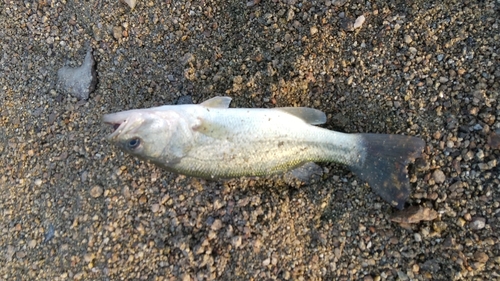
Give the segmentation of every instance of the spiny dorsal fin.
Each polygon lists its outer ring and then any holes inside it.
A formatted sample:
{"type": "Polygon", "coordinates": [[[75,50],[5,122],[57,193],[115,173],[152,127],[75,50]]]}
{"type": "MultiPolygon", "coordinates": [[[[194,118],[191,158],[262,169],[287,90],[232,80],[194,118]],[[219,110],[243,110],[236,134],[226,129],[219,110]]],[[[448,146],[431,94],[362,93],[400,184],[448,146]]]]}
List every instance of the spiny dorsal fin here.
{"type": "Polygon", "coordinates": [[[306,123],[314,125],[322,124],[326,123],[326,114],[323,112],[319,110],[311,108],[305,107],[283,107],[281,108],[276,108],[276,110],[280,110],[295,116],[305,121],[306,123]]]}
{"type": "Polygon", "coordinates": [[[228,108],[231,101],[231,99],[230,97],[226,97],[216,96],[201,103],[201,105],[202,105],[209,108],[228,108]]]}

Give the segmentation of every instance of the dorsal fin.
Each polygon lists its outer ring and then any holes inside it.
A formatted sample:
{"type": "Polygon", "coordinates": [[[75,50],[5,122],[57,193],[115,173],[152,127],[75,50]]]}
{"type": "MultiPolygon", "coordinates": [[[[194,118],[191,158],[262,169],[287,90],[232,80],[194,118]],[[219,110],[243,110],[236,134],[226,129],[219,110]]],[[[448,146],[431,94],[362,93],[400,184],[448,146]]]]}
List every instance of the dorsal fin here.
{"type": "Polygon", "coordinates": [[[228,108],[231,101],[231,99],[230,97],[226,97],[216,96],[201,103],[201,105],[202,105],[209,108],[228,108]]]}
{"type": "Polygon", "coordinates": [[[305,121],[306,123],[314,125],[322,124],[326,123],[326,114],[323,112],[319,110],[311,108],[305,107],[283,107],[281,108],[276,108],[276,110],[280,110],[295,116],[305,121]]]}

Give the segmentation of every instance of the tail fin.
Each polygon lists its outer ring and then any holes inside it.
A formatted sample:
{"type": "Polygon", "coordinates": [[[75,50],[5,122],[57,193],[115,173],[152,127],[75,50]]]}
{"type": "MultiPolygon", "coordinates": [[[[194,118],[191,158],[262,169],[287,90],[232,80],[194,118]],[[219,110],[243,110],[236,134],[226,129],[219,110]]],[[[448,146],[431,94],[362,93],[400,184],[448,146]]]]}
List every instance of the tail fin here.
{"type": "Polygon", "coordinates": [[[386,201],[400,209],[403,209],[404,205],[410,194],[410,187],[407,169],[407,165],[416,158],[420,157],[426,143],[421,138],[401,135],[375,134],[357,134],[361,140],[361,149],[360,154],[365,156],[363,161],[359,161],[350,165],[350,170],[360,178],[368,183],[374,191],[386,201]]]}

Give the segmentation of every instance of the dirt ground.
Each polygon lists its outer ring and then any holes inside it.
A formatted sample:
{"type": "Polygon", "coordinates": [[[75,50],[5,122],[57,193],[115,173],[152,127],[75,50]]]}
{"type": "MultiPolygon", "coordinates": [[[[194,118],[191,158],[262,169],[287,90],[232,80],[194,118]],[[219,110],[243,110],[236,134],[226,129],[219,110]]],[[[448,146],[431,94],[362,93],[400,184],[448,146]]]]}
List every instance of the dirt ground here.
{"type": "Polygon", "coordinates": [[[134,9],[117,0],[0,0],[0,265],[0,280],[418,280],[500,280],[500,96],[500,4],[499,0],[468,1],[254,0],[250,2],[230,0],[138,0],[134,9]],[[212,182],[174,174],[121,153],[104,138],[110,131],[100,120],[105,113],[183,102],[199,102],[217,95],[231,96],[233,107],[311,106],[328,114],[327,129],[351,133],[363,132],[417,135],[426,141],[423,157],[410,166],[412,192],[407,205],[437,212],[435,220],[401,224],[390,220],[398,212],[370,190],[369,186],[340,165],[325,163],[322,181],[298,188],[280,185],[269,179],[239,179],[212,182]],[[57,70],[64,66],[76,67],[82,63],[89,45],[93,50],[99,84],[87,100],[78,100],[57,87],[57,70]],[[359,27],[354,22],[362,15],[366,19],[359,27]]]}

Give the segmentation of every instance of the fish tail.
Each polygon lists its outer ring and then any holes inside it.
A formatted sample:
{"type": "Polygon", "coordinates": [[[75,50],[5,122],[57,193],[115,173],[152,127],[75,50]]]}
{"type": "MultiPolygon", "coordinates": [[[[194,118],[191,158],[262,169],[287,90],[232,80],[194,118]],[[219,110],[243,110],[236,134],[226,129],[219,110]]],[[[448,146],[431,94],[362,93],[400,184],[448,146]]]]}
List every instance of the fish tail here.
{"type": "Polygon", "coordinates": [[[421,156],[425,143],[423,139],[416,137],[400,135],[378,134],[355,134],[360,141],[358,144],[360,158],[349,166],[351,171],[357,176],[368,183],[374,191],[385,200],[400,209],[403,209],[404,205],[410,194],[410,185],[408,176],[407,165],[415,159],[421,156]]]}

